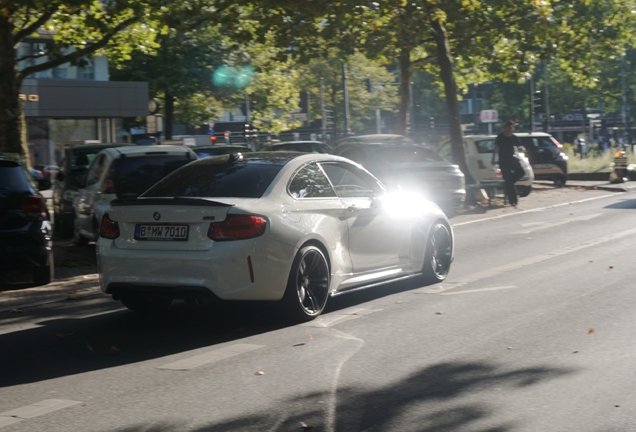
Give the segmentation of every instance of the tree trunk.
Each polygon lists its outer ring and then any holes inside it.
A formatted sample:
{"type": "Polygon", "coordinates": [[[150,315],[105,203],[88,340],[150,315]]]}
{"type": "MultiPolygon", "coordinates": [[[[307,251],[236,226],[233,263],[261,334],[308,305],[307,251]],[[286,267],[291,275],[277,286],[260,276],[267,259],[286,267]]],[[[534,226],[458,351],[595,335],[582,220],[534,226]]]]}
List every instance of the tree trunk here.
{"type": "Polygon", "coordinates": [[[401,74],[400,87],[400,95],[399,110],[397,126],[397,134],[406,135],[408,121],[410,102],[410,86],[412,75],[412,65],[410,57],[411,50],[404,47],[400,53],[399,60],[401,74]]]}
{"type": "Polygon", "coordinates": [[[21,81],[18,74],[14,44],[13,31],[13,24],[2,14],[0,14],[0,152],[12,153],[16,153],[20,155],[28,161],[28,153],[25,143],[21,141],[22,111],[22,105],[19,99],[19,92],[21,81]]]}
{"type": "Polygon", "coordinates": [[[174,109],[174,96],[166,90],[165,95],[165,140],[172,140],[173,129],[174,109]]]}
{"type": "MultiPolygon", "coordinates": [[[[447,33],[445,27],[441,21],[432,21],[432,33],[437,45],[438,62],[441,70],[441,78],[444,84],[444,88],[449,119],[449,123],[451,146],[454,160],[459,166],[465,176],[466,184],[474,184],[474,180],[469,172],[465,158],[461,126],[460,111],[460,107],[457,95],[457,87],[453,71],[453,63],[447,33]]],[[[466,198],[467,202],[471,203],[472,193],[467,193],[466,198]]]]}

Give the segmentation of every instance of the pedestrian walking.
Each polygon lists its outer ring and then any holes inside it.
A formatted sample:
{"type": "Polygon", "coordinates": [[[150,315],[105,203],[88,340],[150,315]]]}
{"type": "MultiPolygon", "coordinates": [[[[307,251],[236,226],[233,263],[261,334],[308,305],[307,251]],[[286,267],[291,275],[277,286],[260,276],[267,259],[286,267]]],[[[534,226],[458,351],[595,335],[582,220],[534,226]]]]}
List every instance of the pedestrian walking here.
{"type": "Polygon", "coordinates": [[[491,163],[495,165],[495,158],[497,155],[499,165],[504,181],[504,190],[509,203],[516,208],[518,201],[515,187],[515,183],[524,176],[524,171],[519,161],[516,156],[517,147],[520,146],[520,140],[513,134],[515,123],[509,120],[505,125],[504,130],[497,136],[494,149],[491,163]]]}

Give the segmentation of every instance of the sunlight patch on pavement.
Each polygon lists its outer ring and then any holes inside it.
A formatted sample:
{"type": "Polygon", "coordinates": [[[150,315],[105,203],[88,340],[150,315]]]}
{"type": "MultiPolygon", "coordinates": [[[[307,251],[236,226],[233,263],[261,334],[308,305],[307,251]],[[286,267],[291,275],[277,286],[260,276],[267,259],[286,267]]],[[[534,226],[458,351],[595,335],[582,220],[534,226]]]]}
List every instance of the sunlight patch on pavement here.
{"type": "Polygon", "coordinates": [[[159,369],[176,370],[188,370],[202,366],[211,363],[222,360],[255,350],[264,347],[264,345],[248,344],[236,344],[221,348],[200,354],[181,360],[158,367],[159,369]]]}
{"type": "Polygon", "coordinates": [[[516,286],[500,286],[500,287],[478,288],[479,289],[466,290],[450,292],[445,292],[439,294],[441,295],[447,296],[450,295],[465,294],[479,292],[491,291],[507,289],[516,288],[516,286]]]}

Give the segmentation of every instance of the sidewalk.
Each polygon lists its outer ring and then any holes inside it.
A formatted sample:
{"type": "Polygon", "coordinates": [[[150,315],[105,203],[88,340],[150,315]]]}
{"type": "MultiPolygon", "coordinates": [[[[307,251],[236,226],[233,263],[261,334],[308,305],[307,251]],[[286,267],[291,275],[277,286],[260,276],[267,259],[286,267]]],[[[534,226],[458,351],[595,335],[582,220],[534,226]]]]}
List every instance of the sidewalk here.
{"type": "Polygon", "coordinates": [[[65,300],[78,300],[101,293],[98,283],[98,275],[95,273],[63,279],[55,281],[45,286],[29,288],[6,289],[0,292],[0,313],[9,311],[17,313],[21,312],[21,309],[65,300]]]}
{"type": "MultiPolygon", "coordinates": [[[[608,181],[582,180],[568,180],[564,187],[569,188],[577,188],[593,190],[602,190],[614,192],[625,192],[631,190],[636,189],[636,181],[630,181],[622,183],[613,184],[608,181]]],[[[533,189],[556,189],[551,181],[535,181],[533,184],[533,189]]]]}

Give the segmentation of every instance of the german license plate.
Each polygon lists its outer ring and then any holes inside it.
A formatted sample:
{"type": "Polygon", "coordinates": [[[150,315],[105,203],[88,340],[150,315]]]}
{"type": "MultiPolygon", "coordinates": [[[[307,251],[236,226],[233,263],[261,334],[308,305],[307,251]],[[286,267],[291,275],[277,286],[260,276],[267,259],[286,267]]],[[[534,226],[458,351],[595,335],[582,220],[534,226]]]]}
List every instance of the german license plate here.
{"type": "Polygon", "coordinates": [[[135,229],[135,234],[134,236],[135,240],[162,241],[187,241],[188,237],[189,227],[188,225],[168,225],[146,224],[136,224],[135,229]]]}

